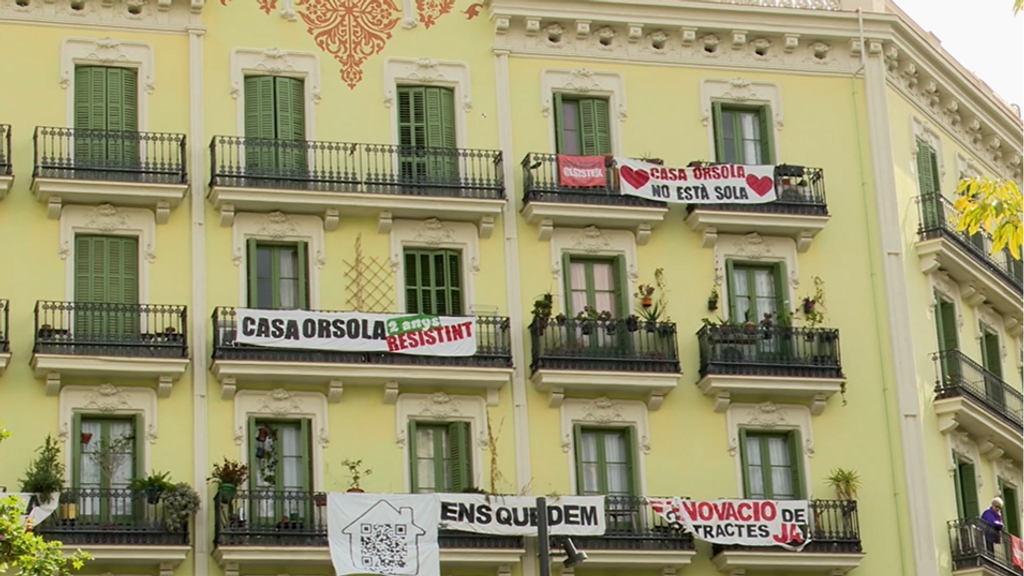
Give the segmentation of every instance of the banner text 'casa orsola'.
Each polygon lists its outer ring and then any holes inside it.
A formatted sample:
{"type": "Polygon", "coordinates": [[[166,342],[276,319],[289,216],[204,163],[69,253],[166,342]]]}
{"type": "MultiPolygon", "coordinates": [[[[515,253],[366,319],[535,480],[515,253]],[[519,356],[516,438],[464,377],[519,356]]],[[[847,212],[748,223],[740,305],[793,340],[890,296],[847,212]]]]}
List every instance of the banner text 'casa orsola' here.
{"type": "Polygon", "coordinates": [[[768,165],[742,165],[726,164],[680,168],[667,167],[617,156],[615,162],[619,170],[621,194],[663,202],[693,204],[759,204],[773,201],[777,198],[774,176],[776,167],[768,165]]]}

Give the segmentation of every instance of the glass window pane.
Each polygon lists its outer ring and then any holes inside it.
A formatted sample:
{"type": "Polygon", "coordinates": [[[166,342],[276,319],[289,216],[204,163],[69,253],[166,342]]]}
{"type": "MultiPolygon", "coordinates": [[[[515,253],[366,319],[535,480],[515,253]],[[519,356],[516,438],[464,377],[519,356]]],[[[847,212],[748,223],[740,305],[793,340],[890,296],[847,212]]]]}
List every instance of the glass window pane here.
{"type": "Polygon", "coordinates": [[[630,492],[630,487],[629,470],[627,464],[613,464],[609,463],[606,468],[607,474],[608,494],[613,495],[617,494],[622,495],[628,495],[630,492]]]}
{"type": "Polygon", "coordinates": [[[725,154],[725,158],[718,160],[727,163],[735,163],[737,160],[735,147],[736,147],[734,135],[735,134],[734,113],[730,111],[723,110],[721,116],[723,143],[723,147],[725,154]]]}
{"type": "Polygon", "coordinates": [[[577,123],[577,103],[572,101],[563,101],[562,106],[561,114],[563,133],[562,135],[563,147],[562,153],[568,155],[580,155],[579,134],[579,129],[577,123]]]}

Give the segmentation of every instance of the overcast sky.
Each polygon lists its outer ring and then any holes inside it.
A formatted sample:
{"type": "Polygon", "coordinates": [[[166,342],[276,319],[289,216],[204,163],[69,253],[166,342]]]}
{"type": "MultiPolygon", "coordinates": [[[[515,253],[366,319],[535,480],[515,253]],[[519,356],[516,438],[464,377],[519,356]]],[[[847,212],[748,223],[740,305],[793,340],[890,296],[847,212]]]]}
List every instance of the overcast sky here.
{"type": "Polygon", "coordinates": [[[1019,106],[1024,104],[1024,11],[1014,16],[1012,7],[1014,0],[969,0],[965,2],[949,0],[893,0],[903,10],[925,30],[933,33],[941,40],[943,47],[967,69],[973,72],[1006,101],[1019,106]]]}

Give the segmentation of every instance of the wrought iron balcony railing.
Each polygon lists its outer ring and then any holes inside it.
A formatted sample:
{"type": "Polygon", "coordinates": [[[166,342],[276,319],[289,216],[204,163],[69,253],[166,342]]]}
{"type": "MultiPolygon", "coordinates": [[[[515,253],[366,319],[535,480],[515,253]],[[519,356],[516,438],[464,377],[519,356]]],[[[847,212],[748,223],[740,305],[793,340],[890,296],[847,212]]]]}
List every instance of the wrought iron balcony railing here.
{"type": "Polygon", "coordinates": [[[668,322],[648,322],[636,319],[586,320],[535,317],[530,326],[532,345],[532,370],[550,369],[557,370],[596,370],[671,373],[680,371],[676,330],[676,324],[668,322]]]}
{"type": "Polygon", "coordinates": [[[11,145],[11,125],[0,124],[0,176],[8,176],[12,174],[11,145]]]}
{"type": "Polygon", "coordinates": [[[843,376],[840,358],[839,330],[820,328],[728,324],[716,325],[707,324],[697,332],[700,351],[700,373],[702,377],[711,374],[804,377],[812,378],[839,378],[843,376]]]}
{"type": "Polygon", "coordinates": [[[144,492],[122,489],[76,488],[61,492],[59,507],[34,530],[45,538],[60,541],[68,546],[109,545],[190,545],[188,523],[176,524],[167,512],[165,504],[161,501],[153,503],[144,492]]]}
{"type": "MultiPolygon", "coordinates": [[[[327,493],[280,491],[239,491],[230,499],[217,498],[214,503],[215,515],[215,546],[318,546],[327,547],[327,493]]],[[[522,537],[509,537],[441,530],[439,534],[439,543],[442,548],[520,549],[524,546],[522,537]]]]}
{"type": "Polygon", "coordinates": [[[125,181],[130,182],[169,184],[184,184],[188,182],[186,164],[187,152],[185,134],[63,128],[57,127],[36,127],[33,139],[35,153],[34,176],[40,178],[125,181]]]}
{"type": "Polygon", "coordinates": [[[1012,560],[1011,538],[1008,533],[995,530],[991,525],[979,518],[951,520],[947,523],[952,562],[954,572],[961,570],[974,572],[973,569],[985,567],[997,574],[1008,576],[1020,576],[1024,573],[1022,569],[1014,566],[1012,560]]]}
{"type": "Polygon", "coordinates": [[[620,193],[617,172],[610,168],[611,157],[605,162],[608,167],[605,185],[600,187],[567,187],[560,184],[558,154],[530,153],[522,160],[523,177],[524,203],[535,202],[551,202],[598,205],[657,207],[666,207],[665,203],[652,201],[620,193]]]}
{"type": "MultiPolygon", "coordinates": [[[[811,518],[807,528],[810,541],[801,551],[810,553],[857,554],[862,552],[862,543],[859,531],[859,518],[857,502],[852,500],[811,500],[809,504],[811,518]]],[[[765,550],[761,548],[734,545],[713,545],[713,554],[730,550],[765,550]]],[[[784,548],[771,548],[770,550],[784,551],[784,548]]]]}
{"type": "Polygon", "coordinates": [[[986,370],[980,365],[970,359],[957,349],[933,353],[933,359],[938,365],[937,374],[941,377],[936,386],[936,400],[957,397],[966,397],[1018,430],[1024,425],[1022,414],[1024,403],[1021,392],[1017,391],[999,377],[986,370]]]}
{"type": "MultiPolygon", "coordinates": [[[[674,527],[660,515],[654,512],[643,497],[614,495],[605,497],[605,514],[606,530],[604,536],[574,536],[573,541],[580,550],[694,550],[694,537],[674,527]]],[[[552,550],[559,550],[561,546],[553,545],[552,550]]]]}
{"type": "Polygon", "coordinates": [[[181,358],[188,357],[187,334],[187,306],[177,305],[117,304],[84,302],[38,301],[35,308],[35,327],[36,333],[34,353],[42,354],[93,355],[113,356],[181,358]]]}
{"type": "Polygon", "coordinates": [[[211,186],[296,189],[329,192],[354,192],[487,199],[503,199],[505,195],[502,155],[501,151],[454,148],[420,148],[389,145],[294,140],[258,139],[215,135],[210,144],[211,162],[211,186]]]}
{"type": "Polygon", "coordinates": [[[930,194],[917,197],[916,201],[919,212],[918,236],[923,240],[942,238],[949,240],[982,266],[1000,278],[1020,294],[1024,289],[1024,263],[1012,257],[1008,247],[996,254],[992,254],[992,236],[982,231],[972,235],[966,231],[957,231],[955,221],[956,212],[952,201],[939,194],[930,194]]]}
{"type": "Polygon", "coordinates": [[[4,299],[0,301],[0,353],[5,353],[10,351],[9,322],[9,304],[8,300],[4,299]]]}
{"type": "Polygon", "coordinates": [[[687,206],[688,213],[697,209],[712,210],[784,214],[791,215],[828,216],[823,169],[790,165],[777,165],[774,176],[777,199],[771,202],[758,204],[691,204],[687,206]]]}
{"type": "Polygon", "coordinates": [[[512,366],[509,321],[508,317],[488,316],[477,317],[475,331],[478,352],[473,356],[461,357],[427,356],[382,352],[341,352],[314,350],[278,349],[241,344],[236,341],[237,323],[235,307],[217,307],[212,316],[214,332],[213,360],[246,360],[276,362],[358,363],[400,365],[467,366],[505,368],[512,366]]]}

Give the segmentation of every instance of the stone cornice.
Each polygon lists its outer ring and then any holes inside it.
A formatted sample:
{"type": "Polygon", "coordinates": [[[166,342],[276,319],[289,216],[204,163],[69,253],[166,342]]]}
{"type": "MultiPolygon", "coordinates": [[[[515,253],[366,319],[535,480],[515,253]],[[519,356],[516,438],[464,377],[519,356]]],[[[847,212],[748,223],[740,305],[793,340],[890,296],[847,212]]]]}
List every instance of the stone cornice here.
{"type": "Polygon", "coordinates": [[[122,30],[161,32],[185,32],[186,27],[196,24],[205,4],[205,0],[23,0],[0,3],[0,23],[29,23],[38,25],[67,26],[78,28],[99,28],[107,31],[122,30]]]}
{"type": "MultiPolygon", "coordinates": [[[[707,2],[675,2],[669,4],[652,0],[620,0],[602,1],[564,0],[556,3],[540,0],[489,0],[488,12],[495,29],[495,49],[519,56],[545,57],[596,62],[631,62],[660,65],[828,75],[853,75],[860,67],[861,42],[857,13],[848,11],[788,9],[707,2]]],[[[865,13],[862,21],[868,57],[885,57],[890,84],[959,142],[995,174],[1021,180],[1021,123],[1009,107],[943,50],[902,13],[865,13]]]]}

